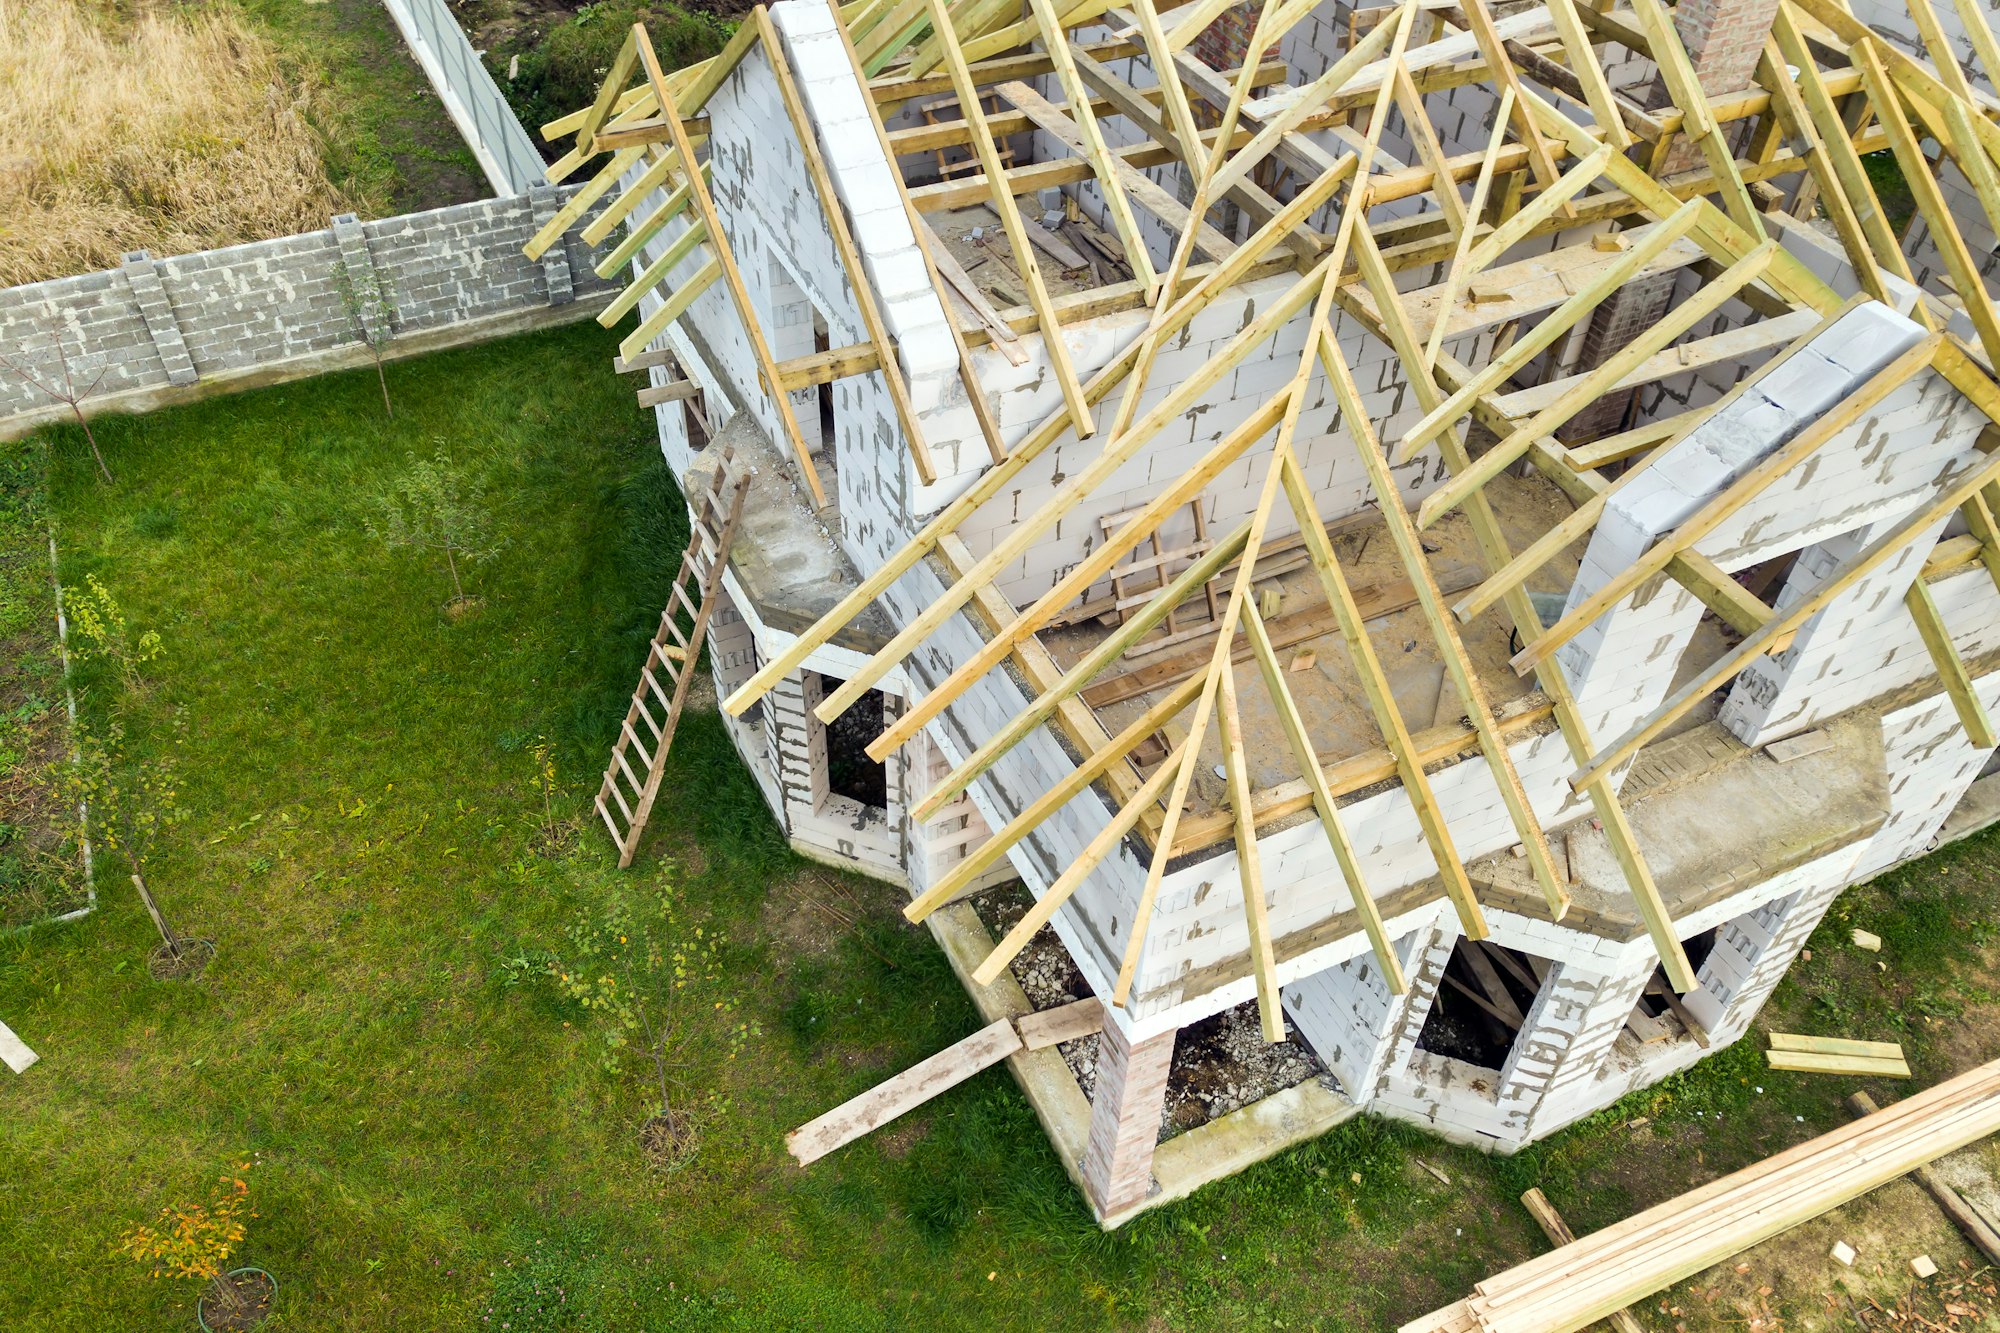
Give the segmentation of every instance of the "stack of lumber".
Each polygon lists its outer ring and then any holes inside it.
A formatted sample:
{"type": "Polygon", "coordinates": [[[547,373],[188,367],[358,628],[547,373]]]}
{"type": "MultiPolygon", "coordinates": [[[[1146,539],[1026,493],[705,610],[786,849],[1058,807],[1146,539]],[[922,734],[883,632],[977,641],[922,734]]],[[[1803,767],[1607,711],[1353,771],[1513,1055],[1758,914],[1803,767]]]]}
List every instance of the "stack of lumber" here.
{"type": "Polygon", "coordinates": [[[1564,1333],[1581,1328],[1944,1155],[2000,1131],[2000,1061],[1994,1061],[1846,1126],[1487,1279],[1467,1299],[1403,1326],[1399,1333],[1445,1333],[1454,1329],[1482,1333],[1564,1333]]]}
{"type": "Polygon", "coordinates": [[[1864,1076],[1909,1078],[1910,1072],[1899,1044],[1895,1043],[1805,1036],[1772,1032],[1769,1036],[1770,1046],[1766,1056],[1772,1069],[1864,1076]]]}

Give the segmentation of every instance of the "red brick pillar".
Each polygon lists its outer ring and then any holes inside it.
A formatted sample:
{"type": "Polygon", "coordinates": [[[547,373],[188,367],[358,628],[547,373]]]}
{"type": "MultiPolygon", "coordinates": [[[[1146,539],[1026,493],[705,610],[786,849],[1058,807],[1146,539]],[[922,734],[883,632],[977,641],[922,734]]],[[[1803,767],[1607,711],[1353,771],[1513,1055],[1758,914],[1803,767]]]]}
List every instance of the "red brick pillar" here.
{"type": "Polygon", "coordinates": [[[1126,1212],[1148,1198],[1152,1187],[1151,1167],[1160,1130],[1165,1090],[1176,1034],[1169,1032],[1131,1044],[1116,1023],[1107,1023],[1100,1036],[1098,1068],[1092,1102],[1092,1114],[1082,1167],[1087,1191],[1100,1219],[1126,1212]]]}

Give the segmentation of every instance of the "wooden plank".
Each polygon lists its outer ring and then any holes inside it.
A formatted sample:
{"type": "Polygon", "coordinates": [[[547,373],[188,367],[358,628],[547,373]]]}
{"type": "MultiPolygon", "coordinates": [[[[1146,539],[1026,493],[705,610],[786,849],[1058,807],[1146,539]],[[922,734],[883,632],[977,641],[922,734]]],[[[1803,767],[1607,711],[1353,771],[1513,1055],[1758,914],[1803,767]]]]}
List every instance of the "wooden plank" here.
{"type": "MultiPolygon", "coordinates": [[[[1696,977],[1613,785],[1602,781],[1585,788],[1670,983],[1681,991],[1694,989],[1696,977]]],[[[1418,366],[1415,332],[1395,294],[1394,280],[1370,235],[1364,232],[1356,245],[1361,273],[1381,312],[1382,330],[1407,366],[1418,366]]],[[[1553,666],[1536,674],[1573,759],[1581,764],[1592,751],[1591,740],[1564,674],[1553,666]]],[[[1509,542],[1485,496],[1476,493],[1467,504],[1468,517],[1483,560],[1489,569],[1505,569],[1510,562],[1509,542]]],[[[1507,614],[1520,634],[1530,634],[1541,622],[1526,591],[1515,585],[1503,594],[1507,614]]],[[[1442,405],[1444,387],[1435,371],[1410,376],[1419,405],[1429,411],[1442,405]]],[[[1454,471],[1468,466],[1469,456],[1455,428],[1446,428],[1439,437],[1440,453],[1454,471]]],[[[1461,366],[1454,373],[1461,385],[1472,378],[1461,366]]]]}
{"type": "Polygon", "coordinates": [[[32,1050],[4,1023],[0,1023],[0,1062],[4,1062],[13,1073],[22,1074],[41,1058],[32,1050]]]}
{"type": "Polygon", "coordinates": [[[1780,1050],[1774,1048],[1767,1052],[1768,1066],[1773,1069],[1795,1072],[1808,1072],[1870,1077],[1911,1077],[1908,1065],[1900,1055],[1890,1058],[1780,1050]]]}
{"type": "MultiPolygon", "coordinates": [[[[1181,382],[1132,429],[1111,431],[1110,442],[1087,464],[1070,477],[1040,509],[1016,522],[995,547],[861,667],[850,673],[846,684],[827,698],[816,712],[823,722],[839,716],[960,608],[976,587],[988,585],[1064,515],[1148,443],[1161,426],[1187,410],[1217,381],[1293,316],[1311,298],[1317,272],[1280,295],[1197,372],[1181,382]]],[[[1092,381],[1107,389],[1127,372],[1139,349],[1133,347],[1131,359],[1121,357],[1092,381]]],[[[1065,414],[1054,419],[1055,430],[1041,429],[1030,438],[1039,448],[1053,440],[1067,418],[1065,414]]],[[[978,494],[985,480],[967,493],[978,494]]],[[[945,513],[956,515],[956,504],[945,513]]],[[[1213,277],[1228,271],[1219,267],[1213,277]]]]}
{"type": "MultiPolygon", "coordinates": [[[[1485,5],[1485,0],[1462,0],[1460,7],[1482,56],[1500,88],[1514,92],[1513,123],[1517,133],[1528,149],[1529,165],[1536,178],[1545,188],[1554,185],[1559,176],[1549,146],[1524,102],[1518,72],[1504,50],[1504,41],[1485,5]]],[[[1574,209],[1565,201],[1564,216],[1574,216],[1574,209]]]]}
{"type": "Polygon", "coordinates": [[[1010,962],[1097,867],[1120,844],[1136,825],[1142,815],[1157,803],[1184,764],[1186,754],[1193,753],[1195,746],[1183,745],[1144,782],[1136,795],[1114,816],[996,946],[973,972],[973,980],[980,985],[991,985],[1010,962]]]}
{"type": "Polygon", "coordinates": [[[1105,1024],[1106,1016],[1102,1003],[1093,996],[1067,1004],[1021,1016],[1012,1021],[1026,1051],[1040,1050],[1099,1032],[1105,1024]]]}
{"type": "MultiPolygon", "coordinates": [[[[1919,1166],[1908,1176],[1927,1191],[1945,1214],[1986,1258],[1990,1264],[2000,1265],[2000,1233],[1930,1166],[1919,1166]]],[[[1851,1115],[1859,1118],[1875,1114],[1881,1109],[1867,1092],[1857,1091],[1846,1098],[1844,1103],[1851,1115]]]]}
{"type": "Polygon", "coordinates": [[[1845,125],[1838,107],[1788,7],[1781,4],[1773,21],[1772,38],[1788,70],[1796,70],[1796,89],[1814,130],[1814,143],[1837,182],[1876,263],[1904,281],[1912,281],[1912,274],[1845,125]]]}
{"type": "Polygon", "coordinates": [[[1493,713],[1485,690],[1469,660],[1426,557],[1415,521],[1401,503],[1401,492],[1377,440],[1364,403],[1337,341],[1325,326],[1313,333],[1320,359],[1378,499],[1387,532],[1418,594],[1418,603],[1469,721],[1481,739],[1481,750],[1524,849],[1529,867],[1558,921],[1568,907],[1567,877],[1557,871],[1544,833],[1507,748],[1493,723],[1493,713]]]}
{"type": "Polygon", "coordinates": [[[1788,1150],[1483,1281],[1468,1302],[1483,1333],[1570,1333],[1939,1157],[2000,1130],[2000,1063],[1984,1065],[1944,1084],[1920,1092],[1878,1113],[1788,1150]]]}
{"type": "MultiPolygon", "coordinates": [[[[1538,1187],[1532,1187],[1520,1197],[1524,1206],[1551,1242],[1558,1247],[1574,1244],[1577,1239],[1564,1220],[1538,1187]]],[[[1627,1310],[1621,1309],[1610,1316],[1607,1322],[1616,1333],[1644,1333],[1643,1329],[1627,1310]]]]}
{"type": "Polygon", "coordinates": [[[1845,1055],[1881,1059],[1901,1059],[1903,1052],[1899,1043],[1813,1036],[1776,1032],[1767,1033],[1770,1050],[1831,1055],[1845,1055]]]}
{"type": "Polygon", "coordinates": [[[1011,1019],[1002,1018],[787,1134],[786,1148],[802,1167],[865,1135],[1024,1048],[1011,1019]]]}
{"type": "Polygon", "coordinates": [[[681,379],[664,385],[647,387],[637,392],[638,405],[642,408],[648,408],[693,398],[702,392],[701,386],[691,380],[681,379]]]}

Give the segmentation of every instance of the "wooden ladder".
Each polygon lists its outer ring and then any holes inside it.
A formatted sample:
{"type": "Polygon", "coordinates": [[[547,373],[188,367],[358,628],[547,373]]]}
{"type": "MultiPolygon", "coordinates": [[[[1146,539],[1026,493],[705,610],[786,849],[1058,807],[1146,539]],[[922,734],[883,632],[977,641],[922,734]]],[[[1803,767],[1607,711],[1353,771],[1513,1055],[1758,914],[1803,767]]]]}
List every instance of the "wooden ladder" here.
{"type": "Polygon", "coordinates": [[[725,449],[708,485],[697,488],[690,494],[691,534],[658,628],[649,646],[630,708],[623,720],[595,804],[619,849],[619,867],[628,867],[633,861],[657,794],[691,680],[704,643],[716,597],[748,489],[749,473],[733,469],[731,451],[725,449]],[[690,594],[690,587],[699,585],[699,601],[690,594]],[[664,705],[664,719],[655,716],[664,705]]]}

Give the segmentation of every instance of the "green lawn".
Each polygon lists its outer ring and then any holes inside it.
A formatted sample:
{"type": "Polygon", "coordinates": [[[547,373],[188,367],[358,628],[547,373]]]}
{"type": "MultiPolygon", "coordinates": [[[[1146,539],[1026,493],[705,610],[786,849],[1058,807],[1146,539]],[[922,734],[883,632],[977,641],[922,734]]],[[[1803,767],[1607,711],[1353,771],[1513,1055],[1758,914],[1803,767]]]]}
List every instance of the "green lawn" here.
{"type": "MultiPolygon", "coordinates": [[[[45,1057],[28,1075],[0,1079],[0,1328],[192,1328],[193,1292],[111,1253],[120,1232],[166,1205],[202,1198],[235,1160],[251,1159],[256,1210],[243,1258],[279,1276],[278,1327],[310,1330],[967,1327],[1382,1328],[1463,1293],[1478,1276],[1541,1248],[1513,1193],[1540,1181],[1583,1231],[1840,1122],[1846,1081],[1764,1073],[1750,1042],[1521,1157],[1496,1162],[1366,1118],[1108,1237],[1096,1231],[1010,1079],[991,1070],[899,1125],[802,1172],[782,1151],[783,1131],[973,1029],[977,1018],[927,934],[900,921],[890,889],[809,869],[788,852],[711,713],[691,714],[675,751],[650,848],[635,871],[616,872],[587,802],[678,553],[684,525],[644,415],[608,369],[614,339],[585,326],[391,366],[398,416],[385,422],[371,370],[101,425],[117,485],[99,484],[71,432],[52,432],[51,486],[67,584],[94,573],[166,647],[137,696],[95,666],[80,679],[88,717],[125,716],[133,756],[177,755],[188,820],[163,838],[148,876],[176,920],[220,949],[200,982],[150,980],[151,929],[114,857],[101,866],[102,911],[80,923],[0,937],[0,1015],[45,1057]],[[735,1015],[708,1013],[691,1027],[689,1094],[727,1099],[691,1168],[669,1176],[648,1169],[635,1143],[648,1083],[637,1063],[607,1071],[587,1015],[534,973],[579,909],[657,886],[682,883],[695,925],[721,935],[735,1015]],[[443,569],[368,535],[373,502],[405,461],[440,444],[482,481],[506,550],[473,576],[479,609],[449,617],[443,569]],[[574,851],[544,856],[531,745],[552,742],[574,851]],[[747,1017],[760,1029],[729,1061],[725,1027],[747,1017]]],[[[1899,1037],[1924,1083],[2000,1049],[1986,985],[1993,847],[1979,842],[1853,896],[1777,1004],[1789,1028],[1899,1037]],[[1838,943],[1850,918],[1886,936],[1887,973],[1838,943]]]]}

